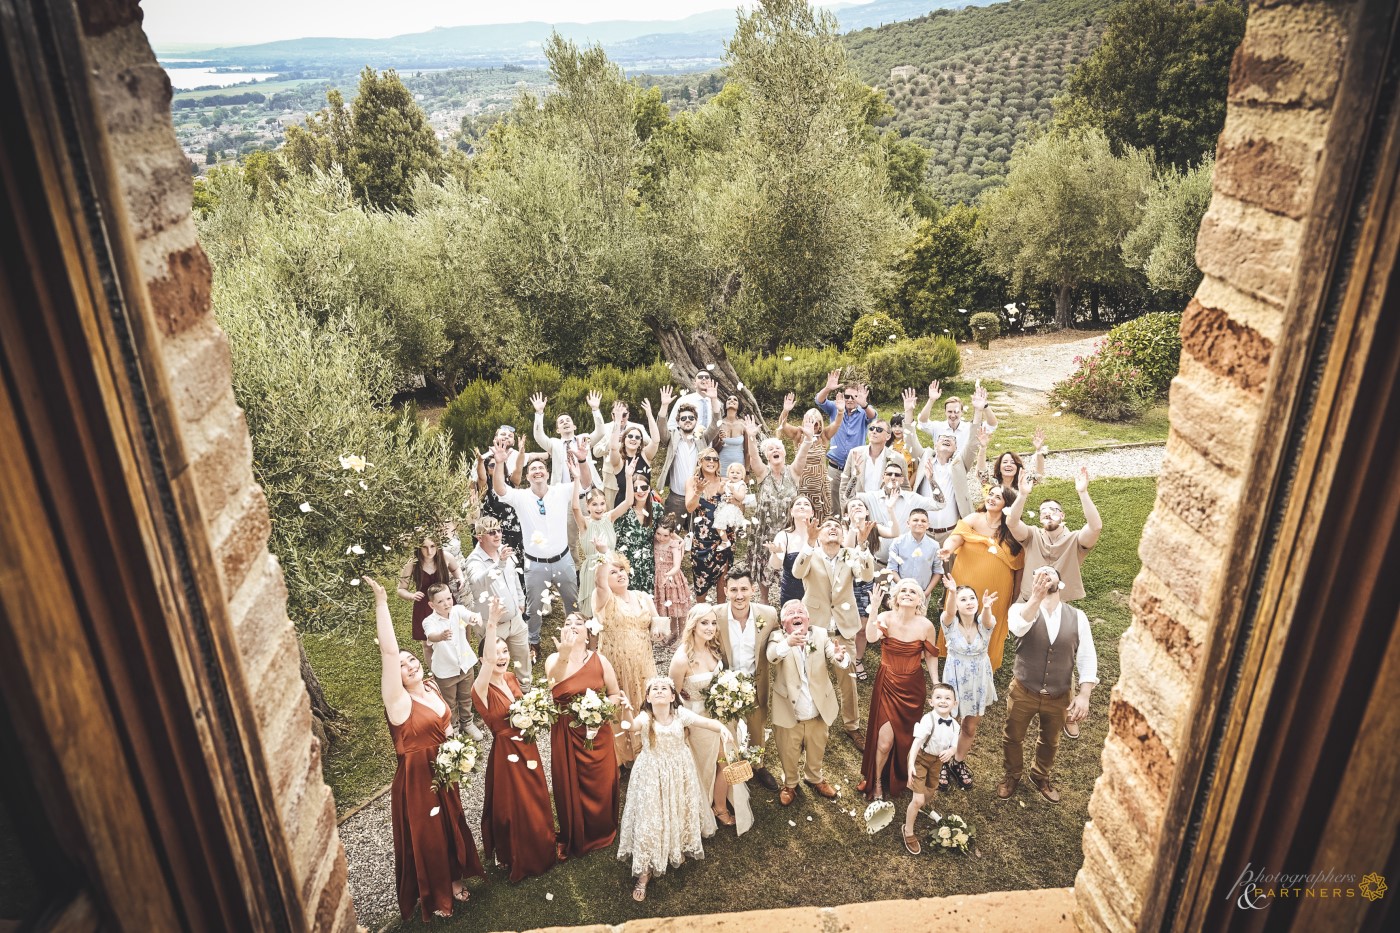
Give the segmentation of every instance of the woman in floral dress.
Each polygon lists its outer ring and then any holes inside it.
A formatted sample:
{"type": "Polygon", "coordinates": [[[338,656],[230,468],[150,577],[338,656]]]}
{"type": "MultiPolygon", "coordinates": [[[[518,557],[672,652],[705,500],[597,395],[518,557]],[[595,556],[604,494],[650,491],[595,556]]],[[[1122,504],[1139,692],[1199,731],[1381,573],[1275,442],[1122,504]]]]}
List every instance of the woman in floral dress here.
{"type": "MultiPolygon", "coordinates": [[[[780,605],[772,602],[773,589],[780,575],[770,565],[770,545],[787,524],[789,511],[798,494],[798,474],[786,462],[786,450],[781,440],[773,436],[757,443],[758,424],[751,420],[747,423],[749,432],[750,468],[756,484],[756,507],[748,549],[749,571],[756,585],[758,601],[771,605],[780,605]]],[[[813,439],[805,435],[794,456],[794,463],[802,462],[813,439]]]]}
{"type": "Polygon", "coordinates": [[[812,439],[803,458],[794,457],[793,467],[798,470],[798,490],[811,501],[814,512],[814,528],[835,513],[835,505],[832,500],[827,461],[829,442],[840,426],[837,420],[827,426],[823,413],[814,407],[806,412],[801,427],[789,425],[787,419],[795,404],[795,394],[787,393],[776,433],[779,438],[799,444],[809,434],[812,439]]]}
{"type": "Polygon", "coordinates": [[[704,600],[712,586],[716,588],[717,603],[725,600],[725,576],[732,565],[733,557],[732,543],[714,526],[714,513],[724,494],[724,476],[718,471],[719,455],[713,447],[707,447],[700,452],[695,473],[686,483],[686,507],[692,514],[692,568],[694,576],[693,596],[696,601],[704,600]]]}
{"type": "Polygon", "coordinates": [[[617,550],[628,558],[632,568],[630,587],[643,592],[652,592],[655,579],[654,544],[657,523],[663,511],[653,497],[649,478],[635,474],[632,479],[633,495],[629,506],[614,522],[617,538],[617,550]]]}
{"type": "Polygon", "coordinates": [[[949,764],[949,776],[966,790],[974,784],[965,759],[975,738],[979,719],[997,698],[991,662],[988,653],[990,637],[996,623],[992,610],[998,594],[988,591],[983,593],[979,615],[977,594],[970,586],[959,586],[949,573],[943,577],[946,595],[942,626],[947,653],[941,681],[954,687],[957,704],[955,715],[961,720],[959,736],[953,759],[949,764]]]}

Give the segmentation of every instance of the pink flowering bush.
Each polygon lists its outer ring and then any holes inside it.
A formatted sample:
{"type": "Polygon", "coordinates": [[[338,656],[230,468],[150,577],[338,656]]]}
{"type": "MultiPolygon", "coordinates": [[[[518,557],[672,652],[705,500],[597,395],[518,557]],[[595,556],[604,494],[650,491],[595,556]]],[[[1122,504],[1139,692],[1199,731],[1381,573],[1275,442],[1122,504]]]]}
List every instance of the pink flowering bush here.
{"type": "Polygon", "coordinates": [[[1155,394],[1151,382],[1143,371],[1134,361],[1130,348],[1109,336],[1096,345],[1094,353],[1087,357],[1076,357],[1077,370],[1066,379],[1055,384],[1050,393],[1050,401],[1062,408],[1095,420],[1120,421],[1132,419],[1142,414],[1153,402],[1155,394]]]}

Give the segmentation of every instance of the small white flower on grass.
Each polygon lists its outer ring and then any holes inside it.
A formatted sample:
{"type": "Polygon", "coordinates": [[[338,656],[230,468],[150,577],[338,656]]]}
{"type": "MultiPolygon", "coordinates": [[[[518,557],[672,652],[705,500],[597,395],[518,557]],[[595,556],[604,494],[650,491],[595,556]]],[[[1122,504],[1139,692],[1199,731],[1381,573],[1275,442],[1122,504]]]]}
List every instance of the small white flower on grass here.
{"type": "Polygon", "coordinates": [[[440,810],[440,806],[436,806],[431,809],[430,813],[430,817],[435,817],[439,814],[440,810]]]}
{"type": "Polygon", "coordinates": [[[309,502],[305,501],[299,505],[300,511],[304,513],[310,513],[313,509],[309,502]]]}

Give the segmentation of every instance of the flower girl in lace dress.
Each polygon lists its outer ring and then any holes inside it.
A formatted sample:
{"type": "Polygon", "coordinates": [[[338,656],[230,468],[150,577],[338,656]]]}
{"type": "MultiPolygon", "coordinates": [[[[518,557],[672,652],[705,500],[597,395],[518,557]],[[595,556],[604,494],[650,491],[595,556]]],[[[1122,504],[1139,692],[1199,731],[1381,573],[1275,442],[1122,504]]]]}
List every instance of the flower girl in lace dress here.
{"type": "Polygon", "coordinates": [[[702,835],[709,798],[708,789],[701,788],[686,737],[686,729],[704,729],[720,733],[727,749],[731,749],[735,740],[719,722],[681,708],[677,690],[670,677],[658,676],[647,682],[645,710],[637,714],[630,728],[641,736],[641,750],[633,765],[618,838],[618,859],[632,859],[632,872],[637,881],[632,894],[636,901],[644,900],[649,879],[681,864],[687,858],[704,858],[702,835]]]}

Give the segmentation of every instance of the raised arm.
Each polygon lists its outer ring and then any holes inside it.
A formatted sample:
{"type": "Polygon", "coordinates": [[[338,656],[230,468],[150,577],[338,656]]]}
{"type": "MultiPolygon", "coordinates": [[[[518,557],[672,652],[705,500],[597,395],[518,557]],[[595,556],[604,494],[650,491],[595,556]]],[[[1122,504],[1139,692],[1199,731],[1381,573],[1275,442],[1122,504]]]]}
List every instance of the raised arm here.
{"type": "Polygon", "coordinates": [[[511,484],[518,488],[520,484],[522,472],[527,459],[524,452],[525,437],[522,435],[517,438],[516,454],[515,463],[511,470],[511,484]]]}
{"type": "Polygon", "coordinates": [[[1011,507],[1004,510],[1007,528],[1018,542],[1024,543],[1032,533],[1029,528],[1023,521],[1023,511],[1028,504],[1028,498],[1032,488],[1032,482],[1028,471],[1022,470],[1020,480],[1018,484],[1018,496],[1016,501],[1011,507]]]}
{"type": "MultiPolygon", "coordinates": [[[[649,399],[643,399],[642,405],[647,418],[649,430],[649,437],[642,449],[642,454],[648,463],[654,460],[661,438],[658,428],[658,419],[654,413],[649,399]]],[[[661,388],[661,418],[664,420],[671,401],[671,387],[667,385],[661,388]]]]}
{"type": "Polygon", "coordinates": [[[544,414],[547,402],[546,396],[537,392],[530,396],[530,401],[534,409],[533,430],[533,436],[536,443],[545,451],[551,451],[552,447],[544,426],[544,414]]]}
{"type": "Polygon", "coordinates": [[[1087,467],[1081,466],[1075,478],[1076,489],[1078,493],[1082,510],[1086,520],[1086,524],[1080,536],[1080,546],[1088,549],[1095,546],[1101,534],[1103,527],[1101,516],[1096,506],[1089,495],[1089,477],[1087,467]]]}
{"type": "Polygon", "coordinates": [[[959,452],[959,457],[965,470],[970,471],[974,469],[974,464],[978,458],[982,456],[989,442],[990,434],[985,427],[979,427],[975,436],[969,431],[969,441],[959,452]]]}
{"type": "Polygon", "coordinates": [[[858,406],[864,411],[867,420],[873,420],[878,418],[878,412],[873,406],[868,403],[869,388],[868,384],[860,383],[855,386],[854,392],[858,406]]]}
{"type": "Polygon", "coordinates": [[[509,446],[503,442],[499,441],[493,445],[493,455],[492,476],[493,490],[498,498],[503,498],[508,495],[508,487],[505,481],[505,461],[509,452],[509,446]]]}
{"type": "Polygon", "coordinates": [[[868,643],[873,645],[887,634],[887,626],[883,620],[884,613],[879,610],[884,594],[883,584],[876,584],[871,591],[869,604],[870,610],[865,629],[866,638],[868,643]]]}
{"type": "Polygon", "coordinates": [[[609,521],[614,522],[619,519],[629,510],[633,507],[634,492],[633,485],[637,467],[637,462],[634,458],[626,464],[622,480],[625,484],[624,488],[625,492],[621,502],[608,512],[607,517],[609,521]]]}
{"type": "Polygon", "coordinates": [[[376,622],[376,636],[381,658],[381,695],[390,723],[396,726],[406,721],[411,713],[412,700],[403,684],[400,653],[384,587],[372,578],[366,576],[362,578],[373,593],[376,622]]]}
{"type": "Polygon", "coordinates": [[[759,444],[757,440],[758,430],[758,424],[752,415],[744,415],[745,447],[749,470],[754,476],[755,482],[761,482],[766,475],[767,469],[759,450],[759,444]]]}
{"type": "Polygon", "coordinates": [[[587,438],[589,450],[601,440],[604,432],[604,423],[600,409],[602,396],[597,390],[590,390],[587,394],[587,402],[589,406],[593,424],[593,428],[587,438]]]}
{"type": "Polygon", "coordinates": [[[828,397],[830,393],[836,390],[840,384],[841,378],[841,370],[837,369],[828,373],[827,380],[824,386],[819,390],[814,399],[817,406],[825,410],[828,397]]]}
{"type": "Polygon", "coordinates": [[[573,492],[570,498],[570,506],[576,525],[580,530],[588,528],[588,519],[580,504],[583,492],[580,479],[580,470],[573,458],[569,458],[569,470],[572,482],[573,492]]]}
{"type": "Polygon", "coordinates": [[[934,404],[941,394],[941,383],[937,380],[932,380],[928,386],[928,396],[926,401],[919,413],[917,424],[921,424],[928,423],[931,417],[934,404]]]}
{"type": "Polygon", "coordinates": [[[484,631],[481,656],[481,667],[473,683],[473,691],[481,701],[483,707],[489,703],[489,684],[499,656],[499,647],[497,635],[498,627],[503,615],[503,609],[500,600],[494,597],[491,600],[484,631]]]}
{"type": "Polygon", "coordinates": [[[621,449],[622,439],[622,433],[619,428],[620,418],[624,408],[624,403],[617,399],[613,405],[612,419],[609,431],[608,453],[610,470],[615,473],[621,469],[622,463],[621,449]]]}
{"type": "Polygon", "coordinates": [[[956,616],[956,610],[955,601],[957,586],[956,582],[952,575],[945,573],[942,578],[945,591],[945,597],[941,617],[942,624],[946,627],[951,627],[956,616]]]}

